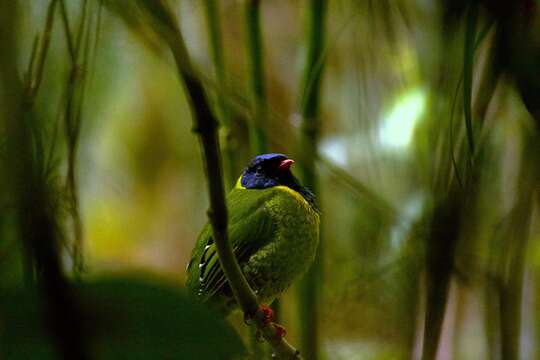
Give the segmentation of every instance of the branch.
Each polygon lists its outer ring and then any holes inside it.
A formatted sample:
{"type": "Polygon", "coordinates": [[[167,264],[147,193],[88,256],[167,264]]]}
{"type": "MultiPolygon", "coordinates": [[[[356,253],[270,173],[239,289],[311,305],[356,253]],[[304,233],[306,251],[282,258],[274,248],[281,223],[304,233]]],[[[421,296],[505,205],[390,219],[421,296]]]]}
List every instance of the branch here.
{"type": "Polygon", "coordinates": [[[147,0],[139,0],[139,5],[144,8],[151,17],[154,30],[164,39],[173,54],[179,75],[185,86],[193,116],[193,131],[199,136],[202,146],[208,183],[208,189],[210,197],[210,209],[208,213],[221,266],[227,278],[236,300],[243,312],[253,318],[254,323],[271,346],[279,359],[301,359],[298,351],[293,347],[280,335],[280,331],[273,323],[267,324],[264,319],[265,315],[260,308],[257,297],[246,280],[235,257],[228,239],[227,226],[227,209],[225,201],[219,142],[217,130],[218,123],[210,108],[205,91],[192,66],[182,35],[175,18],[170,9],[166,7],[163,1],[147,0]]]}

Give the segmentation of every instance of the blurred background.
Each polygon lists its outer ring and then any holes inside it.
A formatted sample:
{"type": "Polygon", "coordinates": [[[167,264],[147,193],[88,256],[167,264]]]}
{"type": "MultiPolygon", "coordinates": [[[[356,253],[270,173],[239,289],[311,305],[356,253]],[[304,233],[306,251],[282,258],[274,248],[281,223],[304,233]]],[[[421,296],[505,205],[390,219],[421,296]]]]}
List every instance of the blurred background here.
{"type": "MultiPolygon", "coordinates": [[[[320,1],[175,1],[21,0],[0,4],[1,37],[0,160],[0,287],[3,291],[42,281],[47,320],[53,322],[55,304],[66,304],[65,311],[78,312],[71,296],[55,298],[70,283],[94,282],[111,274],[142,274],[151,283],[181,289],[185,279],[185,267],[209,205],[201,151],[192,124],[189,102],[166,38],[158,29],[173,18],[184,38],[189,56],[221,124],[220,134],[227,190],[257,152],[283,152],[298,162],[292,170],[316,191],[322,211],[321,246],[317,263],[304,280],[280,298],[280,321],[287,329],[287,339],[311,359],[535,359],[540,356],[540,216],[540,21],[537,1],[440,0],[320,1]],[[303,309],[314,309],[306,327],[303,309]]],[[[9,344],[10,321],[3,327],[4,359],[19,358],[9,344]]],[[[248,336],[240,314],[230,321],[245,341],[248,336]]],[[[62,338],[60,323],[51,337],[62,338]]],[[[3,316],[14,310],[5,304],[3,316]]]]}

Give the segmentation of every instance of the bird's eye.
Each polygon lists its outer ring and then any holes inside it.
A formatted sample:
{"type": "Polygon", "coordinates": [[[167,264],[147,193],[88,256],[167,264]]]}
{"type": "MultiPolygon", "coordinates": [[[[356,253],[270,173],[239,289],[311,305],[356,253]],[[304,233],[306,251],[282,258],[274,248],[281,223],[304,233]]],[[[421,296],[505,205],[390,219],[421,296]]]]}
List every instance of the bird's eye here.
{"type": "Polygon", "coordinates": [[[261,166],[257,166],[256,170],[255,171],[256,176],[261,176],[263,172],[262,169],[262,167],[261,166]]]}

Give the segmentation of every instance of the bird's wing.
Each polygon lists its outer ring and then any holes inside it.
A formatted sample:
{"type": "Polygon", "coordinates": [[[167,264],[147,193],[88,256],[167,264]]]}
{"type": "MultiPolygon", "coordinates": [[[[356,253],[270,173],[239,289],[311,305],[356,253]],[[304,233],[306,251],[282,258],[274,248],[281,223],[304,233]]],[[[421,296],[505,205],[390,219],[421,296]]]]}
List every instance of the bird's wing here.
{"type": "MultiPolygon", "coordinates": [[[[238,190],[231,191],[227,199],[228,208],[230,217],[229,224],[229,238],[235,255],[240,265],[246,263],[253,254],[270,240],[275,230],[275,224],[265,204],[268,199],[269,193],[261,190],[238,190]]],[[[208,223],[201,233],[188,268],[188,286],[199,295],[202,301],[206,301],[223,288],[227,281],[219,262],[216,246],[212,237],[211,227],[208,223]]]]}

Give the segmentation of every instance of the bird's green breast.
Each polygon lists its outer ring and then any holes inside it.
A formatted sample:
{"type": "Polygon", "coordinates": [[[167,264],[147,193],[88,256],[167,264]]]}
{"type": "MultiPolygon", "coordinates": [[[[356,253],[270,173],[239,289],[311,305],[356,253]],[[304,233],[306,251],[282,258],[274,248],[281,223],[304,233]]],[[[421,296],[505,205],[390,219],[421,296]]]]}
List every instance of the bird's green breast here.
{"type": "MultiPolygon", "coordinates": [[[[288,288],[294,279],[306,271],[314,259],[319,239],[319,214],[299,193],[285,186],[276,186],[264,189],[245,189],[239,185],[228,194],[227,203],[229,214],[229,240],[248,282],[255,291],[262,302],[268,303],[288,288]]],[[[216,273],[216,266],[219,268],[212,239],[210,226],[207,224],[201,233],[194,249],[188,269],[187,287],[194,293],[199,295],[204,301],[208,300],[221,305],[224,313],[228,313],[235,305],[228,285],[224,287],[219,279],[224,279],[221,268],[216,273]]]]}
{"type": "Polygon", "coordinates": [[[256,289],[260,298],[264,302],[268,302],[288,288],[294,279],[305,272],[315,257],[319,236],[319,215],[299,193],[285,186],[278,186],[267,189],[261,190],[234,190],[238,191],[246,191],[261,192],[260,196],[265,196],[265,192],[271,194],[264,205],[276,226],[271,240],[252,256],[247,263],[243,266],[243,270],[251,286],[256,289]]]}

